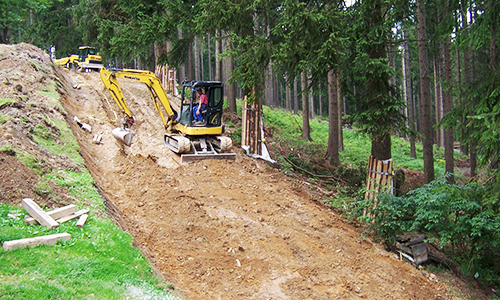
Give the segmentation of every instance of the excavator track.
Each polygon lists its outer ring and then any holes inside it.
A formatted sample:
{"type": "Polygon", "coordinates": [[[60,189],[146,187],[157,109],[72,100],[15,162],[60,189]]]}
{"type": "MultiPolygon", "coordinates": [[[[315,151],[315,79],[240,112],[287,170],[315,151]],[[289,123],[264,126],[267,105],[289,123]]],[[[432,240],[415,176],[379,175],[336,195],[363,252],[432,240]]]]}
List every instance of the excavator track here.
{"type": "Polygon", "coordinates": [[[166,134],[164,138],[164,142],[166,146],[170,148],[173,151],[180,154],[189,152],[191,148],[191,141],[187,138],[180,135],[172,135],[166,134]]]}
{"type": "Polygon", "coordinates": [[[229,150],[232,146],[232,140],[230,137],[220,136],[216,136],[208,139],[208,140],[213,146],[216,151],[220,153],[220,152],[224,152],[229,151],[229,150]]]}
{"type": "Polygon", "coordinates": [[[215,137],[200,137],[193,139],[192,137],[192,148],[194,153],[186,154],[181,154],[181,163],[182,163],[207,159],[214,159],[235,160],[235,153],[221,153],[230,149],[232,145],[232,141],[229,137],[217,136],[215,137]]]}

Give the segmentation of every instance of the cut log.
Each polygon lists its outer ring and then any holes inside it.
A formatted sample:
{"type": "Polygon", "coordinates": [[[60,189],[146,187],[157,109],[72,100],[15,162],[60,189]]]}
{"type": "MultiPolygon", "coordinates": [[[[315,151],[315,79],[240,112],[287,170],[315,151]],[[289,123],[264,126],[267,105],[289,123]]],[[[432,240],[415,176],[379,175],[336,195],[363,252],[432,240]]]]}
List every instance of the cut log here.
{"type": "MultiPolygon", "coordinates": [[[[47,214],[50,216],[55,220],[64,217],[73,213],[77,211],[77,206],[72,204],[47,212],[47,214]]],[[[34,224],[36,221],[34,218],[30,217],[26,216],[28,217],[25,217],[25,222],[30,225],[34,224]]]]}
{"type": "Polygon", "coordinates": [[[82,209],[70,215],[60,218],[56,220],[58,223],[62,223],[79,217],[81,215],[85,214],[89,212],[89,209],[82,209]]]}
{"type": "Polygon", "coordinates": [[[26,198],[22,200],[22,207],[37,221],[44,226],[50,229],[56,227],[58,227],[59,224],[50,216],[37,205],[32,199],[26,198]]]}
{"type": "Polygon", "coordinates": [[[38,245],[43,244],[51,246],[57,243],[57,241],[62,240],[62,241],[71,239],[71,235],[67,233],[58,233],[60,234],[55,234],[30,238],[21,239],[17,240],[7,241],[3,243],[3,250],[8,251],[20,248],[33,247],[38,245]]]}
{"type": "Polygon", "coordinates": [[[83,216],[82,214],[76,224],[76,227],[83,228],[84,225],[87,220],[88,216],[88,214],[83,214],[83,216]]]}

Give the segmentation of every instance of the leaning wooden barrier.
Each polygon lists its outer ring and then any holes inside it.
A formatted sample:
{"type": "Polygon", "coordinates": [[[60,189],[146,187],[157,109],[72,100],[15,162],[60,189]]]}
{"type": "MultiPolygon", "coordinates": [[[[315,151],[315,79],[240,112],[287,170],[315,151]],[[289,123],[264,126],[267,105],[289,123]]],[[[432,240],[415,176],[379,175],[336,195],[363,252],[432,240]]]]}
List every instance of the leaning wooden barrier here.
{"type": "Polygon", "coordinates": [[[241,146],[250,146],[250,152],[258,155],[262,155],[262,148],[261,144],[262,140],[261,131],[261,124],[262,108],[259,103],[253,104],[248,104],[245,97],[245,101],[243,101],[242,114],[242,139],[241,146]]]}
{"type": "Polygon", "coordinates": [[[392,159],[386,160],[379,160],[370,154],[368,166],[368,171],[365,196],[365,200],[373,200],[374,206],[375,208],[377,205],[377,195],[381,192],[389,192],[394,193],[394,184],[393,163],[392,159]]]}

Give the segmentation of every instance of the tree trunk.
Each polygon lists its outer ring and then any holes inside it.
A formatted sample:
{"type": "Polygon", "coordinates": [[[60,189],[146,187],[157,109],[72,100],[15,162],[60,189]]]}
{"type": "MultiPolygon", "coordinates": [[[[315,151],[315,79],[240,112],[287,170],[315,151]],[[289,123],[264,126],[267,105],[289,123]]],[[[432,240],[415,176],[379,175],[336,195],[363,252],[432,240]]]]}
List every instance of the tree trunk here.
{"type": "Polygon", "coordinates": [[[294,106],[294,113],[298,115],[299,107],[298,89],[298,85],[297,76],[294,76],[293,87],[293,92],[294,102],[293,100],[294,106]]]}
{"type": "Polygon", "coordinates": [[[309,121],[308,102],[307,73],[304,69],[301,73],[301,78],[302,100],[302,107],[303,111],[302,115],[303,119],[302,138],[309,141],[311,140],[310,135],[309,121]]]}
{"type": "MultiPolygon", "coordinates": [[[[460,106],[464,102],[468,102],[468,99],[463,98],[464,94],[462,92],[462,86],[467,88],[470,82],[470,66],[469,47],[466,45],[464,45],[463,50],[463,70],[462,72],[463,76],[460,76],[464,79],[461,81],[459,80],[460,89],[459,104],[460,106]]],[[[464,0],[461,0],[461,8],[462,20],[463,24],[462,33],[465,36],[465,40],[468,40],[468,31],[467,8],[466,4],[464,0]]],[[[469,153],[469,144],[461,141],[461,153],[469,153]]],[[[461,124],[462,122],[468,123],[468,119],[464,120],[461,120],[461,124]]],[[[457,63],[461,60],[459,56],[457,58],[457,63]]],[[[458,48],[457,46],[457,55],[459,55],[458,48]]],[[[461,69],[457,67],[457,71],[461,69]]]]}
{"type": "Polygon", "coordinates": [[[408,120],[410,131],[410,157],[416,159],[415,133],[414,133],[416,129],[415,126],[416,119],[415,114],[415,106],[413,96],[413,90],[411,73],[410,64],[409,43],[408,38],[408,33],[406,27],[403,28],[404,42],[404,64],[403,62],[404,67],[405,87],[405,98],[407,103],[408,111],[408,120]]]}
{"type": "MultiPolygon", "coordinates": [[[[439,55],[435,56],[433,61],[434,65],[434,84],[435,108],[436,106],[435,114],[436,122],[440,121],[442,117],[441,113],[442,103],[442,87],[439,81],[440,76],[439,59],[439,55]]],[[[440,126],[436,131],[436,143],[438,147],[443,147],[444,136],[444,132],[442,131],[440,126]]],[[[438,53],[440,52],[438,49],[438,53]]]]}
{"type": "Polygon", "coordinates": [[[429,71],[427,47],[426,22],[425,9],[423,0],[417,0],[417,14],[418,24],[417,29],[418,41],[419,63],[420,70],[419,74],[420,82],[420,99],[419,103],[420,121],[420,126],[423,137],[423,142],[424,178],[426,184],[434,180],[434,168],[433,151],[432,130],[431,107],[429,80],[429,71]]]}
{"type": "Polygon", "coordinates": [[[218,29],[216,33],[215,48],[215,56],[216,64],[215,73],[216,71],[215,77],[215,81],[222,81],[222,56],[221,58],[222,50],[222,43],[221,34],[219,30],[218,29]]]}
{"type": "Polygon", "coordinates": [[[314,119],[315,115],[314,109],[314,105],[313,90],[312,83],[310,75],[308,78],[307,85],[306,89],[308,90],[309,100],[308,98],[309,106],[309,117],[310,119],[314,119]]]}
{"type": "Polygon", "coordinates": [[[285,85],[286,93],[286,101],[285,108],[287,112],[291,111],[291,92],[290,85],[288,84],[285,85]]]}
{"type": "MultiPolygon", "coordinates": [[[[341,95],[340,74],[340,69],[338,69],[337,72],[336,85],[337,93],[338,113],[338,117],[339,145],[339,151],[344,151],[343,135],[342,112],[342,101],[343,97],[341,95]]],[[[345,112],[345,106],[344,108],[344,114],[345,112]]]]}
{"type": "Polygon", "coordinates": [[[208,80],[212,80],[214,77],[212,73],[212,67],[211,50],[211,38],[210,33],[207,33],[207,43],[208,61],[208,80]]]}
{"type": "MultiPolygon", "coordinates": [[[[237,112],[236,97],[236,84],[233,82],[226,80],[225,87],[228,102],[230,111],[234,112],[235,113],[237,112]]],[[[233,54],[231,54],[226,62],[226,67],[225,74],[228,76],[233,73],[234,67],[234,58],[233,54]]],[[[225,42],[226,45],[224,51],[230,50],[231,48],[231,41],[229,37],[228,37],[225,42]]]]}
{"type": "Polygon", "coordinates": [[[194,71],[195,75],[194,80],[198,81],[201,80],[200,69],[200,45],[199,38],[200,37],[196,36],[194,38],[194,61],[195,59],[194,67],[194,71]]]}
{"type": "MultiPolygon", "coordinates": [[[[389,95],[390,91],[387,87],[390,79],[387,72],[383,72],[380,74],[376,75],[378,78],[368,76],[368,87],[372,105],[383,106],[385,102],[384,96],[389,95]],[[384,81],[384,84],[380,84],[380,81],[384,81]]],[[[379,160],[386,160],[391,159],[392,155],[391,150],[391,133],[389,129],[383,132],[372,132],[371,141],[371,155],[379,160]]],[[[387,41],[385,36],[382,41],[377,43],[372,43],[368,47],[367,53],[370,59],[379,61],[387,58],[387,41]]],[[[384,4],[383,0],[374,1],[373,7],[371,25],[378,28],[384,23],[382,8],[384,4]]],[[[375,116],[376,120],[379,124],[381,126],[387,122],[387,116],[380,115],[379,117],[375,116]]]]}
{"type": "MultiPolygon", "coordinates": [[[[447,35],[444,40],[444,58],[445,80],[445,95],[443,103],[443,111],[444,115],[450,112],[453,108],[452,81],[451,51],[450,47],[451,41],[450,35],[447,35]]],[[[445,158],[445,168],[447,173],[454,174],[454,139],[453,129],[447,127],[444,132],[445,158]]],[[[454,175],[447,178],[449,183],[454,183],[454,175]]]]}
{"type": "Polygon", "coordinates": [[[329,107],[328,105],[329,125],[328,145],[327,152],[327,156],[329,159],[331,164],[336,165],[336,166],[340,164],[339,155],[339,131],[338,122],[339,118],[338,111],[338,101],[337,78],[338,74],[333,70],[328,71],[328,99],[329,107]]]}
{"type": "MultiPolygon", "coordinates": [[[[476,142],[473,138],[470,144],[470,171],[471,177],[474,177],[476,174],[477,161],[476,142]]],[[[470,82],[475,82],[475,55],[474,46],[472,42],[470,46],[471,54],[471,63],[470,67],[471,69],[470,73],[471,75],[470,82]]],[[[472,23],[474,20],[474,14],[473,16],[474,11],[471,7],[470,11],[470,15],[471,21],[472,23]]],[[[474,99],[471,99],[472,103],[473,107],[474,106],[476,102],[476,98],[472,98],[474,99]]]]}

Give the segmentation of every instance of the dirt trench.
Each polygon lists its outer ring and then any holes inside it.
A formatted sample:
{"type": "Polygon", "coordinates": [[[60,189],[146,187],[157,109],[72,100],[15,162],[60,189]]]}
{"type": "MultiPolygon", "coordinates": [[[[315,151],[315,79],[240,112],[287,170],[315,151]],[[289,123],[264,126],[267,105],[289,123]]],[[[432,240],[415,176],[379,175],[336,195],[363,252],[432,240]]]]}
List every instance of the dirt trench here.
{"type": "Polygon", "coordinates": [[[350,225],[345,223],[331,210],[314,200],[306,187],[257,160],[245,156],[239,148],[234,147],[237,157],[235,161],[208,160],[180,165],[178,156],[163,145],[164,129],[144,86],[138,83],[121,81],[127,101],[136,118],[134,143],[129,147],[122,145],[111,136],[111,130],[119,125],[120,113],[101,82],[98,73],[81,73],[60,69],[59,72],[67,91],[61,99],[71,121],[74,115],[92,126],[92,134],[71,123],[86,163],[98,186],[122,227],[132,235],[136,244],[148,257],[161,277],[174,285],[175,289],[187,299],[451,299],[444,285],[428,278],[424,273],[373,243],[359,240],[359,233],[350,225]],[[102,134],[102,144],[95,144],[92,140],[94,134],[102,134]]]}

